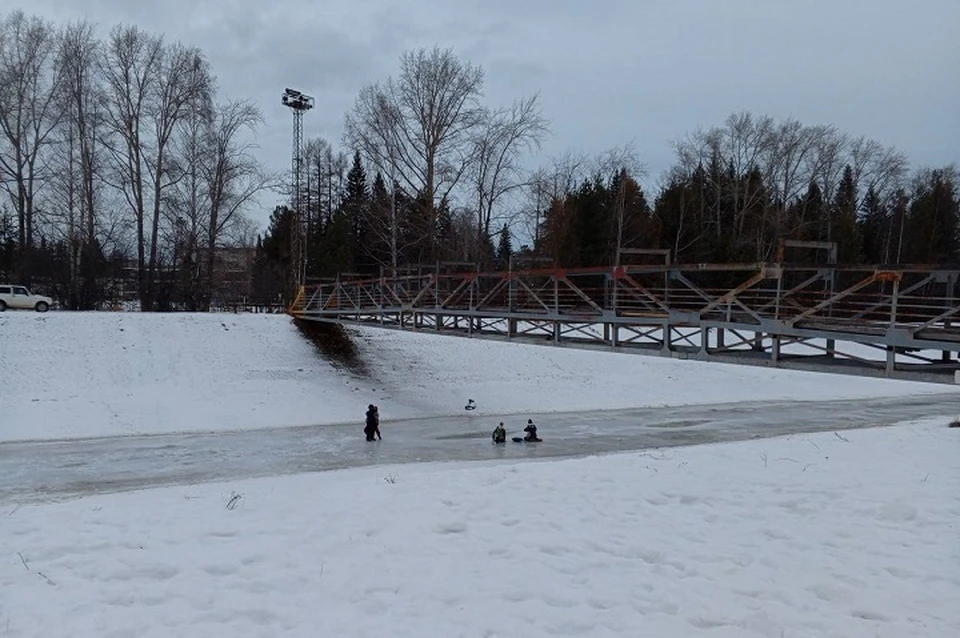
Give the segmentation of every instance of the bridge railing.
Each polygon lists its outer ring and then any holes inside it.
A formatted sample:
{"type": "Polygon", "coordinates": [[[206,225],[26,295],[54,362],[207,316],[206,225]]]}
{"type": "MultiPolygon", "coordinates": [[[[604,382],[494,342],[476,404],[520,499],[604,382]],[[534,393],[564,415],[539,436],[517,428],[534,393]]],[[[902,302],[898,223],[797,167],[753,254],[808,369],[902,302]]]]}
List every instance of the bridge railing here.
{"type": "Polygon", "coordinates": [[[535,269],[499,272],[421,272],[390,277],[344,280],[305,287],[297,312],[305,316],[334,316],[377,313],[466,313],[493,315],[562,318],[583,321],[657,321],[669,318],[676,323],[686,314],[694,322],[709,321],[748,324],[774,320],[789,326],[816,325],[875,331],[891,327],[909,328],[915,331],[952,330],[960,314],[960,304],[955,294],[960,270],[918,266],[879,267],[818,265],[751,264],[657,265],[570,269],[535,269]]]}

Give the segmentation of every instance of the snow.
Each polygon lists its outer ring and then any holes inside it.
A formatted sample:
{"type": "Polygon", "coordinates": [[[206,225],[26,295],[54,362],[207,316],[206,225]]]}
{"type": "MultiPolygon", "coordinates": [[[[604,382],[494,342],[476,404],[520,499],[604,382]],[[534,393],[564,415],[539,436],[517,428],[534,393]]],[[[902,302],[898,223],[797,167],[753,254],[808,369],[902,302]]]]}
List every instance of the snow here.
{"type": "Polygon", "coordinates": [[[459,414],[470,397],[479,405],[474,415],[557,412],[765,400],[816,400],[899,396],[923,393],[958,393],[957,387],[866,378],[826,376],[812,373],[533,345],[368,328],[351,328],[359,348],[356,366],[338,365],[320,356],[287,316],[255,314],[25,313],[0,314],[0,379],[4,416],[0,423],[0,440],[48,439],[192,431],[208,431],[359,422],[369,402],[378,404],[383,420],[459,414]]]}
{"type": "Polygon", "coordinates": [[[7,506],[0,529],[0,624],[5,636],[466,636],[794,636],[949,637],[960,631],[960,546],[956,543],[960,509],[960,457],[957,453],[957,432],[935,420],[911,425],[790,437],[549,462],[403,465],[151,490],[41,505],[7,506]]]}
{"type": "MultiPolygon", "coordinates": [[[[499,460],[391,465],[159,488],[46,502],[0,500],[0,635],[5,637],[296,636],[585,636],[944,637],[960,635],[960,477],[959,430],[944,427],[953,415],[931,413],[927,419],[891,426],[556,460],[521,460],[506,454],[499,460]]],[[[0,314],[0,441],[198,430],[211,431],[357,421],[367,402],[377,402],[386,419],[461,413],[468,397],[477,400],[479,416],[499,413],[700,404],[761,399],[823,400],[958,392],[957,388],[365,329],[356,331],[361,367],[328,363],[282,315],[0,314]]],[[[0,443],[0,456],[18,448],[0,443]]]]}

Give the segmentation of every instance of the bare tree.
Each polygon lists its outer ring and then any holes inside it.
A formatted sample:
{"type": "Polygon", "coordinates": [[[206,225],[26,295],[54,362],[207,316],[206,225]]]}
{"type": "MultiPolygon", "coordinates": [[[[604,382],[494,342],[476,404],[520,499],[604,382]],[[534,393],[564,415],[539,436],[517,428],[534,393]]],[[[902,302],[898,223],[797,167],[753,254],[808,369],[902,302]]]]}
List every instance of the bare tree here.
{"type": "Polygon", "coordinates": [[[168,228],[172,228],[173,267],[177,269],[183,299],[188,309],[195,310],[201,305],[201,260],[200,249],[204,242],[203,238],[209,223],[210,211],[205,171],[214,161],[209,138],[214,109],[212,96],[208,94],[197,94],[188,112],[178,125],[178,131],[170,148],[169,172],[179,177],[165,197],[164,218],[168,228]]]}
{"type": "Polygon", "coordinates": [[[165,46],[161,39],[147,34],[134,27],[118,27],[113,30],[101,66],[108,88],[106,115],[111,131],[110,146],[118,174],[117,186],[123,193],[135,219],[137,233],[138,279],[142,309],[152,309],[154,304],[154,285],[157,271],[160,228],[165,193],[184,176],[169,156],[174,133],[198,102],[199,97],[212,90],[212,81],[206,63],[198,50],[177,44],[165,46]]]}
{"type": "Polygon", "coordinates": [[[76,307],[88,307],[92,300],[79,298],[79,276],[82,260],[97,259],[96,240],[98,187],[98,175],[101,169],[97,137],[100,120],[99,105],[103,95],[97,63],[101,45],[95,36],[93,24],[85,22],[68,24],[61,35],[58,54],[66,111],[61,126],[61,140],[66,147],[65,152],[58,153],[62,169],[57,171],[64,203],[60,208],[66,210],[66,238],[70,252],[70,270],[69,293],[70,302],[76,307]]]}
{"type": "Polygon", "coordinates": [[[152,191],[152,221],[149,262],[147,273],[146,289],[141,291],[141,301],[146,300],[149,307],[153,305],[155,291],[154,287],[158,264],[158,247],[159,229],[165,191],[182,178],[182,172],[172,170],[173,164],[167,154],[177,126],[186,118],[197,103],[212,91],[212,80],[205,60],[199,50],[175,44],[162,48],[159,63],[154,68],[157,78],[152,85],[153,91],[152,99],[147,102],[147,111],[152,122],[152,134],[150,140],[152,151],[147,157],[146,165],[152,191]]]}
{"type": "Polygon", "coordinates": [[[877,141],[860,137],[851,141],[849,146],[850,160],[854,175],[855,182],[860,188],[860,201],[868,190],[873,189],[883,200],[891,197],[895,191],[903,185],[907,175],[909,163],[906,155],[892,147],[885,147],[877,141]]]}
{"type": "Polygon", "coordinates": [[[349,147],[359,150],[380,169],[407,190],[412,197],[421,197],[425,208],[424,216],[430,228],[436,228],[437,202],[447,199],[472,162],[471,141],[484,113],[478,102],[484,78],[483,69],[461,61],[451,50],[435,49],[421,49],[401,55],[399,77],[363,88],[345,122],[345,138],[349,147]]]}
{"type": "Polygon", "coordinates": [[[631,143],[624,146],[615,147],[606,151],[596,159],[598,173],[605,176],[616,175],[617,192],[614,202],[614,212],[616,224],[615,234],[612,238],[611,255],[615,262],[619,257],[621,250],[625,246],[624,239],[625,232],[631,222],[628,206],[628,192],[632,184],[636,185],[636,180],[642,178],[646,171],[631,143]]]}
{"type": "Polygon", "coordinates": [[[544,212],[556,204],[563,208],[567,196],[575,191],[577,186],[588,174],[591,161],[587,155],[577,152],[569,151],[551,159],[551,166],[534,171],[527,180],[526,193],[529,202],[527,206],[526,225],[527,235],[533,239],[535,249],[541,244],[541,230],[544,212]]]}
{"type": "Polygon", "coordinates": [[[142,308],[145,301],[143,297],[147,287],[146,232],[147,188],[147,143],[146,120],[154,83],[158,80],[157,70],[163,54],[162,39],[149,35],[135,27],[117,27],[112,31],[99,67],[106,83],[105,108],[106,129],[103,140],[111,155],[116,173],[115,187],[122,193],[133,216],[136,229],[136,239],[138,282],[142,308]]]}
{"type": "Polygon", "coordinates": [[[53,142],[52,135],[63,114],[65,106],[59,94],[61,84],[60,69],[56,59],[57,33],[52,25],[35,17],[26,17],[22,11],[16,11],[0,22],[0,130],[7,145],[6,152],[0,153],[0,181],[10,197],[18,219],[18,244],[22,255],[33,244],[33,230],[37,194],[47,176],[43,174],[41,156],[45,148],[53,142]]]}
{"type": "Polygon", "coordinates": [[[543,118],[538,102],[538,95],[516,101],[510,108],[486,113],[474,142],[474,160],[471,173],[471,184],[476,200],[476,225],[477,247],[485,246],[490,237],[492,224],[503,217],[495,214],[498,202],[505,196],[525,186],[518,161],[522,152],[539,148],[543,137],[547,132],[547,121],[543,118]]]}
{"type": "Polygon", "coordinates": [[[93,25],[85,21],[67,25],[63,35],[60,48],[60,63],[63,70],[65,91],[69,101],[69,125],[75,131],[78,145],[80,176],[81,208],[86,242],[93,243],[95,239],[96,226],[95,222],[96,174],[99,167],[96,139],[100,116],[99,106],[103,93],[96,67],[100,52],[100,42],[95,38],[93,25]]]}
{"type": "Polygon", "coordinates": [[[209,309],[214,282],[215,253],[222,237],[234,225],[243,224],[243,211],[262,191],[278,186],[276,177],[266,174],[251,154],[252,142],[242,142],[241,137],[245,132],[253,132],[263,121],[261,112],[249,102],[235,101],[216,106],[208,137],[212,153],[211,162],[204,171],[209,202],[209,217],[206,238],[206,274],[204,301],[205,309],[209,309]]]}

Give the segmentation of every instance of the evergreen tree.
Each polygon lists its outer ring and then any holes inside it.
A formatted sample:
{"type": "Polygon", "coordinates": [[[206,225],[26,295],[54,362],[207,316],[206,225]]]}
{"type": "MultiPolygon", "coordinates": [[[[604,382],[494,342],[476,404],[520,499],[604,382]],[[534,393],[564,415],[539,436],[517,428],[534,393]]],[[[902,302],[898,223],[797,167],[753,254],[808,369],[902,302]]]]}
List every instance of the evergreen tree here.
{"type": "Polygon", "coordinates": [[[898,264],[902,263],[904,247],[904,239],[906,228],[906,224],[909,208],[909,198],[902,188],[896,191],[893,198],[893,204],[890,216],[889,262],[898,264]]]}
{"type": "Polygon", "coordinates": [[[890,230],[888,213],[875,189],[871,186],[868,190],[860,207],[861,213],[860,221],[861,235],[863,239],[864,256],[866,263],[881,264],[890,263],[890,230]]]}
{"type": "Polygon", "coordinates": [[[496,252],[496,262],[498,270],[506,270],[509,265],[511,256],[513,252],[510,231],[505,223],[499,233],[499,239],[496,252]]]}
{"type": "Polygon", "coordinates": [[[352,271],[369,272],[372,268],[369,258],[365,258],[366,252],[364,244],[368,239],[367,222],[370,198],[365,171],[362,164],[359,150],[354,155],[352,165],[347,175],[347,184],[341,207],[345,219],[343,221],[349,225],[349,235],[347,241],[347,268],[352,271]]]}
{"type": "Polygon", "coordinates": [[[953,264],[957,262],[958,254],[958,200],[954,177],[949,171],[937,169],[922,177],[910,207],[907,221],[909,227],[907,247],[908,260],[914,263],[953,264]]]}
{"type": "Polygon", "coordinates": [[[573,195],[571,204],[575,211],[575,222],[574,231],[578,247],[577,254],[572,258],[576,261],[567,265],[580,267],[611,264],[615,249],[616,240],[613,207],[614,199],[600,175],[596,175],[593,179],[582,183],[580,189],[573,195]]]}
{"type": "Polygon", "coordinates": [[[353,272],[352,249],[352,221],[346,207],[340,207],[333,215],[330,221],[327,225],[320,245],[323,257],[320,263],[319,276],[324,277],[336,277],[339,273],[353,272]]]}
{"type": "Polygon", "coordinates": [[[448,201],[445,197],[440,203],[437,210],[436,227],[435,232],[437,240],[438,252],[438,259],[442,261],[459,261],[461,256],[459,251],[460,245],[454,224],[453,215],[448,201]]]}
{"type": "Polygon", "coordinates": [[[698,170],[691,175],[675,175],[655,200],[654,213],[660,232],[659,247],[671,250],[672,259],[676,262],[684,263],[708,261],[700,258],[698,244],[707,231],[702,222],[701,189],[702,171],[698,170]]]}
{"type": "Polygon", "coordinates": [[[294,212],[286,206],[277,206],[271,215],[268,231],[262,239],[258,238],[258,244],[256,252],[252,285],[254,297],[261,303],[269,304],[280,302],[286,305],[292,302],[295,291],[291,241],[295,220],[294,212]]]}
{"type": "Polygon", "coordinates": [[[17,258],[18,254],[16,240],[16,235],[17,231],[14,218],[6,208],[0,208],[0,280],[8,281],[13,279],[13,274],[17,267],[17,258]]]}
{"type": "Polygon", "coordinates": [[[843,263],[860,263],[862,259],[862,242],[857,221],[857,188],[851,167],[847,165],[844,169],[834,200],[830,215],[830,232],[827,240],[836,242],[838,247],[838,262],[843,263]]]}
{"type": "Polygon", "coordinates": [[[383,176],[378,172],[374,178],[367,214],[362,251],[365,259],[376,268],[383,266],[390,266],[392,262],[391,238],[391,219],[392,197],[386,186],[383,176]]]}
{"type": "Polygon", "coordinates": [[[830,220],[824,203],[822,190],[815,180],[810,182],[806,191],[795,208],[797,217],[796,226],[796,237],[801,240],[826,241],[830,230],[830,220]]]}

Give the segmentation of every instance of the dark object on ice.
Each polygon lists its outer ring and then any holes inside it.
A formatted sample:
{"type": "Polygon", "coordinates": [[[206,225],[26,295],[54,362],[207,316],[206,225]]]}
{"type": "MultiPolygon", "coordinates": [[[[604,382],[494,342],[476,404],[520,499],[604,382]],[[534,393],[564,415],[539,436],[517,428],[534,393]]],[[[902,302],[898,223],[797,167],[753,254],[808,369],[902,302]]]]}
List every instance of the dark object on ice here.
{"type": "Polygon", "coordinates": [[[364,432],[367,441],[382,440],[382,436],[379,429],[379,415],[377,406],[370,404],[366,413],[366,422],[364,432]]]}
{"type": "Polygon", "coordinates": [[[948,424],[948,427],[952,428],[956,428],[960,427],[960,420],[955,420],[948,424]]]}
{"type": "Polygon", "coordinates": [[[524,430],[527,434],[522,438],[526,442],[539,442],[543,439],[538,438],[537,433],[537,426],[533,423],[532,419],[528,419],[528,423],[524,430]]]}
{"type": "Polygon", "coordinates": [[[476,405],[473,399],[468,399],[467,405],[464,406],[464,409],[470,411],[470,410],[474,410],[476,409],[476,405]]]}
{"type": "Polygon", "coordinates": [[[501,421],[495,429],[492,434],[492,439],[495,444],[500,444],[505,443],[506,437],[506,431],[502,422],[501,421]]]}

